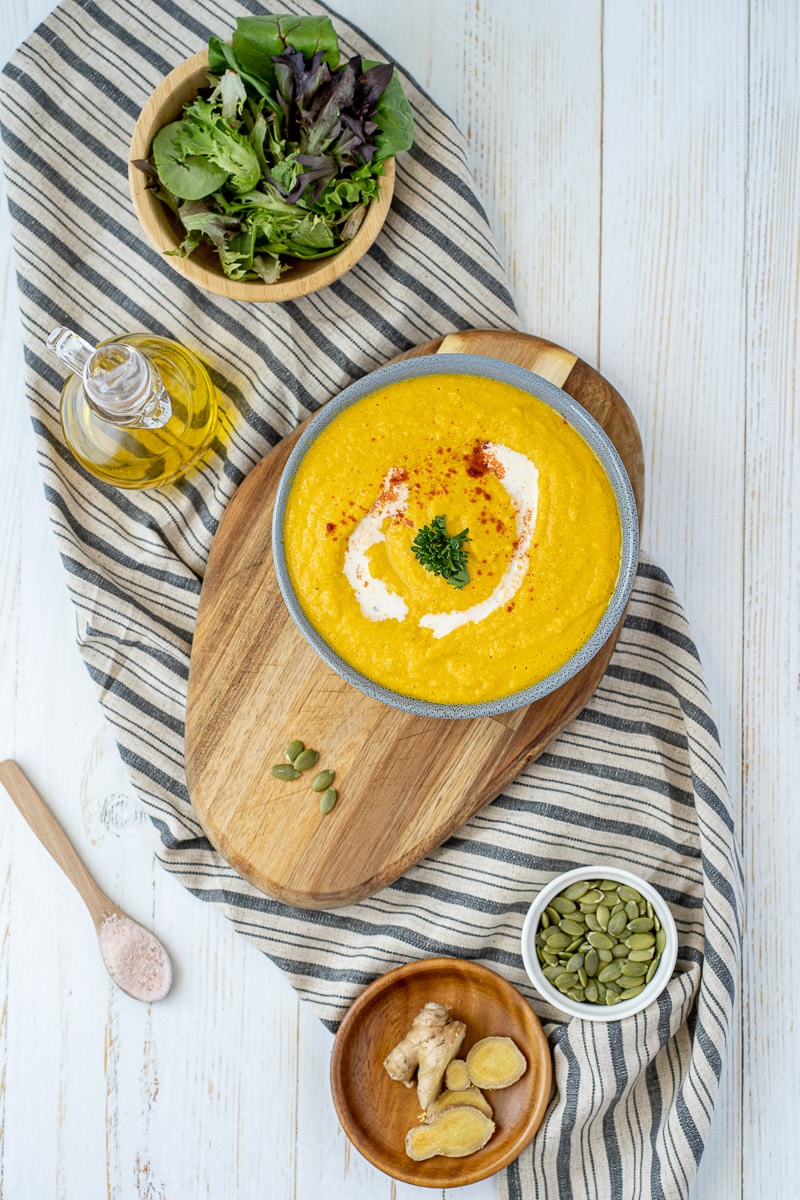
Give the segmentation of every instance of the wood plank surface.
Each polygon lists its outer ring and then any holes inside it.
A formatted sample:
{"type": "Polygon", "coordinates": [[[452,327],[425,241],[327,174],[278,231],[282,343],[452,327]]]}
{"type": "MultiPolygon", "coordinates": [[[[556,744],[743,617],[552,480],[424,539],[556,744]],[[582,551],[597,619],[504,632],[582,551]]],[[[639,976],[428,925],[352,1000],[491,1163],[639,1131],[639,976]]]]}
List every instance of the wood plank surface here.
{"type": "MultiPolygon", "coordinates": [[[[643,435],[648,486],[645,547],[673,577],[692,624],[716,712],[745,851],[749,899],[737,1041],[723,1067],[723,1088],[691,1200],[766,1200],[794,1196],[800,1167],[800,1119],[794,1102],[800,1017],[793,943],[785,944],[785,919],[794,912],[800,820],[794,794],[800,767],[798,700],[797,378],[798,274],[798,6],[778,0],[679,2],[672,0],[498,0],[478,5],[471,0],[337,0],[336,6],[402,63],[462,127],[482,199],[509,271],[523,326],[568,346],[613,382],[634,407],[643,435]],[[497,103],[498,79],[513,99],[497,103]]],[[[219,913],[197,901],[153,862],[154,835],[143,819],[74,646],[75,618],[42,502],[42,483],[23,399],[22,360],[8,217],[3,201],[0,232],[4,420],[0,454],[0,756],[19,759],[54,809],[105,892],[164,938],[178,967],[174,993],[152,1011],[116,995],[106,980],[90,919],[13,807],[0,805],[0,1195],[31,1200],[105,1195],[112,1200],[309,1200],[443,1200],[446,1193],[393,1184],[359,1157],[342,1134],[325,1084],[332,1039],[270,964],[219,913]]],[[[4,0],[0,39],[3,60],[53,7],[52,0],[4,0]]],[[[450,1194],[453,1200],[492,1200],[497,1182],[488,1180],[450,1194]]],[[[185,8],[202,21],[202,7],[188,0],[185,8]]]]}
{"type": "MultiPolygon", "coordinates": [[[[223,515],[206,568],[192,650],[186,723],[186,770],[191,802],[209,838],[239,874],[271,897],[301,908],[334,908],[361,900],[394,880],[459,829],[534,760],[584,706],[604,675],[622,622],[588,664],[560,688],[532,704],[496,718],[444,720],[412,715],[373,700],[340,678],[314,653],[289,614],[277,584],[270,533],[275,495],[287,458],[311,417],[254,468],[223,515]],[[308,803],[308,781],[302,778],[291,784],[272,778],[270,765],[297,735],[323,753],[319,766],[335,765],[338,789],[345,789],[333,815],[323,819],[316,803],[308,803]]],[[[427,342],[405,356],[458,352],[506,359],[558,384],[598,420],[614,443],[628,471],[641,518],[644,492],[643,451],[635,420],[624,400],[600,375],[568,351],[541,338],[508,330],[469,330],[427,342]]]]}

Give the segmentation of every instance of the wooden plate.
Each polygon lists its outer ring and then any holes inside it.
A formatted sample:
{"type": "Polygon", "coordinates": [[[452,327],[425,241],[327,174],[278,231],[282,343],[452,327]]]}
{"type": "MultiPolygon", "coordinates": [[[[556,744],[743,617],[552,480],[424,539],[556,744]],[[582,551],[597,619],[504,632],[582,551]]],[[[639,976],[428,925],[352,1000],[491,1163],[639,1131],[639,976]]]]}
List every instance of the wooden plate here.
{"type": "Polygon", "coordinates": [[[539,1021],[530,1005],[512,985],[484,966],[461,959],[434,958],[404,965],[375,980],[354,1002],[337,1032],[331,1062],[331,1087],[336,1110],[347,1137],[367,1160],[394,1179],[420,1186],[446,1188],[470,1184],[494,1174],[517,1158],[541,1124],[552,1090],[552,1065],[550,1049],[539,1021]],[[515,1041],[528,1060],[528,1070],[512,1087],[485,1092],[493,1111],[497,1129],[483,1149],[465,1158],[436,1157],[416,1163],[405,1154],[405,1134],[418,1123],[419,1111],[416,1090],[389,1078],[382,1065],[387,1054],[404,1036],[417,1013],[429,1000],[452,1006],[452,1016],[467,1023],[467,1035],[459,1054],[461,1058],[477,1040],[490,1035],[506,1035],[515,1041]]]}
{"type": "MultiPolygon", "coordinates": [[[[290,618],[276,582],[271,545],[272,505],[282,468],[303,427],[299,426],[250,472],[224,513],[207,563],[192,650],[186,722],[186,772],[191,802],[208,837],[235,870],[267,895],[300,908],[332,908],[356,902],[390,883],[456,831],[536,758],[588,701],[605,672],[620,626],[591,662],[561,688],[528,707],[494,718],[447,720],[410,715],[371,699],[344,681],[315,654],[290,618]],[[290,784],[271,777],[270,769],[293,738],[320,751],[319,768],[335,768],[339,800],[332,813],[322,816],[306,775],[290,784]]],[[[472,330],[435,340],[411,353],[472,353],[507,359],[544,376],[576,398],[604,426],[628,470],[641,520],[644,478],[641,440],[630,410],[610,384],[575,355],[545,340],[507,330],[472,330]]]]}

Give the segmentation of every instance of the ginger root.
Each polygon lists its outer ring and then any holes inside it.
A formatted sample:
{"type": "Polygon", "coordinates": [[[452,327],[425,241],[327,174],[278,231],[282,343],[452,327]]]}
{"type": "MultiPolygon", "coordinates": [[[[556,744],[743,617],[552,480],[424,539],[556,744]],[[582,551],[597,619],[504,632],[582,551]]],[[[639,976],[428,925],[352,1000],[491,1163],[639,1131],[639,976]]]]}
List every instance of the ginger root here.
{"type": "Polygon", "coordinates": [[[509,1086],[518,1080],[527,1070],[527,1060],[511,1038],[502,1036],[491,1036],[476,1042],[467,1054],[466,1063],[471,1082],[478,1088],[497,1089],[509,1086]]]}
{"type": "Polygon", "coordinates": [[[462,1091],[470,1087],[471,1082],[465,1060],[458,1058],[454,1058],[447,1066],[445,1074],[445,1087],[450,1091],[462,1091]]]}
{"type": "Polygon", "coordinates": [[[405,1144],[406,1152],[411,1159],[420,1161],[439,1155],[450,1157],[462,1157],[473,1153],[485,1146],[495,1129],[495,1122],[476,1108],[468,1105],[454,1105],[443,1109],[428,1124],[417,1126],[408,1132],[405,1144]]]}
{"type": "Polygon", "coordinates": [[[458,1053],[466,1033],[466,1027],[462,1022],[449,1019],[450,1008],[429,1001],[416,1016],[409,1031],[384,1060],[384,1067],[391,1078],[402,1082],[408,1087],[413,1086],[413,1074],[417,1070],[417,1091],[420,1107],[425,1111],[439,1093],[447,1066],[458,1053]]]}
{"type": "Polygon", "coordinates": [[[460,1105],[468,1105],[476,1108],[490,1118],[494,1115],[490,1104],[479,1089],[473,1086],[459,1091],[444,1090],[433,1102],[426,1113],[426,1120],[429,1124],[434,1116],[445,1108],[460,1105]]]}

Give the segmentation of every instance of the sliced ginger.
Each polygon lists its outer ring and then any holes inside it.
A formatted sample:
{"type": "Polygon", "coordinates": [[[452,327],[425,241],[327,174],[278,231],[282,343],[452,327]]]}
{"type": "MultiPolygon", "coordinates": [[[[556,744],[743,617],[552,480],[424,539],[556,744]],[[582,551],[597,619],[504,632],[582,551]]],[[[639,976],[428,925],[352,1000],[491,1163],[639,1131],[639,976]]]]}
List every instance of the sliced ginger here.
{"type": "Polygon", "coordinates": [[[467,1054],[466,1063],[471,1082],[477,1087],[491,1090],[509,1086],[518,1080],[527,1070],[527,1060],[511,1038],[502,1036],[491,1036],[476,1042],[467,1054]]]}
{"type": "Polygon", "coordinates": [[[426,1121],[430,1121],[436,1114],[445,1108],[460,1105],[466,1105],[475,1107],[490,1119],[493,1115],[493,1111],[487,1099],[478,1088],[472,1086],[458,1091],[445,1090],[433,1102],[428,1109],[426,1115],[426,1121]]]}
{"type": "Polygon", "coordinates": [[[450,1018],[450,1007],[429,1001],[417,1014],[405,1036],[386,1057],[383,1065],[390,1077],[412,1088],[416,1071],[418,1099],[422,1112],[420,1123],[406,1135],[406,1153],[417,1162],[437,1155],[460,1157],[474,1153],[485,1145],[496,1128],[491,1106],[479,1088],[495,1089],[510,1086],[524,1074],[529,1064],[511,1037],[489,1036],[475,1043],[464,1060],[457,1057],[466,1033],[465,1023],[450,1018]]]}
{"type": "Polygon", "coordinates": [[[466,1090],[471,1086],[471,1082],[465,1059],[455,1058],[448,1065],[445,1074],[445,1086],[448,1090],[453,1092],[466,1090]]]}
{"type": "Polygon", "coordinates": [[[420,1107],[425,1111],[439,1094],[447,1066],[458,1053],[466,1033],[466,1027],[462,1022],[449,1019],[450,1008],[429,1001],[418,1013],[405,1037],[397,1044],[384,1061],[384,1067],[391,1078],[402,1082],[408,1087],[413,1086],[413,1074],[417,1070],[417,1091],[420,1107]]]}
{"type": "Polygon", "coordinates": [[[450,1157],[462,1157],[473,1153],[482,1148],[488,1141],[495,1129],[495,1123],[480,1110],[470,1105],[455,1105],[441,1109],[428,1124],[416,1126],[407,1133],[405,1146],[408,1156],[415,1161],[420,1161],[439,1155],[450,1157]]]}

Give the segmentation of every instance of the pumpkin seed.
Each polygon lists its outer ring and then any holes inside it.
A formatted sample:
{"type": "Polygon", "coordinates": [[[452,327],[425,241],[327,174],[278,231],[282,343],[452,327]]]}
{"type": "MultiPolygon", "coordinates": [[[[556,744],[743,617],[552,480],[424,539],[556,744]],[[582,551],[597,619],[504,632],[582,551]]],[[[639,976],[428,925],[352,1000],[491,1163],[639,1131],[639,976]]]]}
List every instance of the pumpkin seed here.
{"type": "Polygon", "coordinates": [[[628,919],[630,920],[638,918],[639,913],[637,901],[629,900],[625,904],[625,909],[628,919]]]}
{"type": "Polygon", "coordinates": [[[623,989],[621,981],[607,981],[604,985],[606,988],[607,992],[612,992],[618,996],[623,989]]]}
{"type": "Polygon", "coordinates": [[[307,770],[315,765],[319,758],[319,754],[316,750],[310,749],[303,749],[292,761],[293,765],[297,771],[301,772],[307,770]]]}
{"type": "Polygon", "coordinates": [[[644,983],[639,984],[625,989],[620,993],[620,1000],[626,1000],[631,999],[639,995],[643,991],[644,983]]]}
{"type": "Polygon", "coordinates": [[[597,915],[588,911],[585,915],[585,919],[587,928],[594,931],[601,931],[601,927],[597,915]]]}
{"type": "Polygon", "coordinates": [[[553,924],[558,925],[561,918],[561,914],[556,909],[551,906],[549,906],[544,910],[553,924]]]}
{"type": "Polygon", "coordinates": [[[555,985],[559,990],[564,991],[568,988],[573,987],[578,983],[578,976],[569,972],[562,972],[555,980],[555,985]]]}
{"type": "Polygon", "coordinates": [[[559,959],[557,954],[548,950],[547,948],[542,948],[541,954],[545,962],[550,965],[559,965],[559,959]]]}
{"type": "Polygon", "coordinates": [[[655,945],[655,938],[653,934],[649,933],[637,933],[631,934],[625,941],[626,945],[632,950],[639,950],[648,948],[655,945]]]}
{"type": "Polygon", "coordinates": [[[614,956],[612,951],[602,948],[597,951],[600,963],[605,965],[613,961],[614,956]]]}
{"type": "Polygon", "coordinates": [[[648,932],[654,928],[654,923],[652,919],[646,916],[642,916],[634,919],[629,922],[629,928],[632,933],[639,933],[648,932]]]}
{"type": "Polygon", "coordinates": [[[593,946],[585,953],[584,964],[584,968],[589,977],[594,977],[597,973],[599,965],[599,959],[597,951],[593,946]]]}
{"type": "Polygon", "coordinates": [[[615,943],[613,938],[604,932],[600,931],[593,931],[588,934],[588,939],[591,945],[598,949],[610,950],[615,943]]]}
{"type": "Polygon", "coordinates": [[[606,1005],[610,1006],[615,1004],[619,1002],[620,996],[612,991],[607,989],[605,1000],[606,1005]]]}
{"type": "Polygon", "coordinates": [[[568,887],[563,894],[566,899],[573,901],[578,901],[590,889],[591,885],[589,881],[577,881],[568,887]]]}
{"type": "Polygon", "coordinates": [[[550,982],[554,982],[556,977],[562,973],[562,968],[558,965],[548,965],[543,968],[543,974],[550,982]]]}
{"type": "Polygon", "coordinates": [[[607,930],[611,914],[609,908],[605,905],[600,905],[596,912],[596,918],[603,932],[607,930]]]}
{"type": "Polygon", "coordinates": [[[566,947],[567,953],[572,953],[580,949],[583,942],[583,931],[580,936],[577,937],[566,947]]]}
{"type": "Polygon", "coordinates": [[[655,946],[658,953],[661,954],[665,948],[666,942],[666,935],[663,929],[659,928],[655,936],[655,946]]]}
{"type": "Polygon", "coordinates": [[[551,923],[551,919],[546,910],[542,914],[540,920],[541,927],[545,929],[549,927],[551,923]]]}
{"type": "Polygon", "coordinates": [[[551,900],[551,906],[558,912],[564,915],[575,912],[577,907],[573,901],[560,894],[551,900]]]}
{"type": "Polygon", "coordinates": [[[654,959],[648,967],[645,977],[645,983],[649,983],[656,973],[659,963],[659,959],[654,959]]]}
{"type": "Polygon", "coordinates": [[[290,781],[296,779],[300,776],[300,772],[290,763],[282,763],[274,765],[271,769],[271,774],[276,778],[285,781],[290,781]]]}
{"type": "Polygon", "coordinates": [[[623,910],[611,914],[606,927],[606,931],[611,935],[617,937],[625,930],[627,923],[627,916],[623,910]]]}
{"type": "Polygon", "coordinates": [[[584,966],[584,955],[579,953],[574,953],[568,961],[565,969],[569,972],[576,973],[584,966]]]}
{"type": "Polygon", "coordinates": [[[617,892],[619,884],[615,881],[606,879],[601,881],[597,885],[598,889],[606,893],[617,892]]]}
{"type": "Polygon", "coordinates": [[[312,789],[317,792],[323,792],[332,784],[335,774],[334,770],[323,770],[316,775],[311,785],[312,789]]]}
{"type": "Polygon", "coordinates": [[[546,940],[548,949],[553,950],[565,950],[570,943],[572,939],[557,927],[552,927],[547,931],[546,940]]]}
{"type": "Polygon", "coordinates": [[[622,973],[622,964],[618,961],[614,961],[601,969],[598,975],[598,979],[602,982],[606,983],[618,979],[622,973]]]}
{"type": "Polygon", "coordinates": [[[303,751],[305,747],[303,742],[299,740],[293,740],[286,746],[285,753],[285,757],[288,762],[293,763],[295,758],[303,751]]]}
{"type": "Polygon", "coordinates": [[[648,949],[631,950],[628,957],[629,961],[638,962],[650,962],[654,956],[655,952],[654,948],[652,947],[648,949]]]}
{"type": "Polygon", "coordinates": [[[583,989],[579,987],[567,989],[566,995],[575,1002],[582,1003],[584,1000],[584,993],[583,989]]]}
{"type": "Polygon", "coordinates": [[[599,994],[596,981],[590,978],[585,986],[584,991],[585,1000],[591,1003],[595,1003],[599,998],[599,994]]]}
{"type": "Polygon", "coordinates": [[[320,797],[319,807],[321,814],[327,814],[333,809],[337,802],[338,796],[337,790],[330,786],[320,797]]]}
{"type": "Polygon", "coordinates": [[[620,942],[612,947],[612,956],[615,958],[624,958],[628,956],[629,951],[624,942],[620,942]]]}
{"type": "Polygon", "coordinates": [[[571,935],[583,937],[585,930],[584,926],[570,917],[565,917],[560,924],[562,931],[571,935]]]}
{"type": "Polygon", "coordinates": [[[639,892],[630,886],[624,884],[620,884],[617,889],[619,898],[627,902],[630,901],[634,901],[637,903],[643,899],[642,898],[639,892]]]}
{"type": "Polygon", "coordinates": [[[585,989],[589,981],[587,974],[583,966],[581,966],[577,972],[580,984],[585,989]]]}
{"type": "Polygon", "coordinates": [[[638,962],[633,962],[626,960],[622,965],[621,971],[622,975],[632,978],[643,978],[647,973],[648,968],[646,964],[638,962]]]}
{"type": "Polygon", "coordinates": [[[605,902],[605,893],[598,888],[593,888],[582,896],[582,903],[595,903],[599,904],[605,902]]]}

